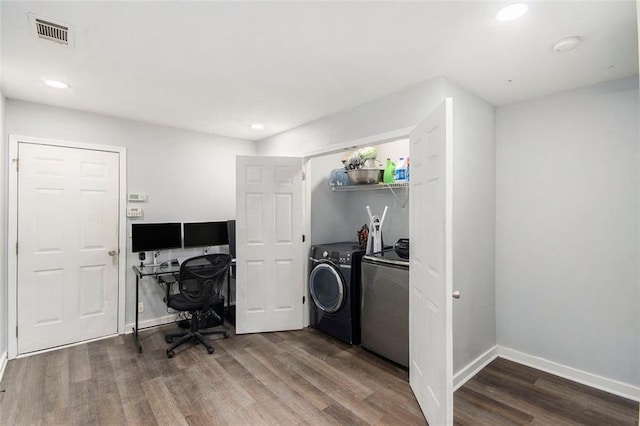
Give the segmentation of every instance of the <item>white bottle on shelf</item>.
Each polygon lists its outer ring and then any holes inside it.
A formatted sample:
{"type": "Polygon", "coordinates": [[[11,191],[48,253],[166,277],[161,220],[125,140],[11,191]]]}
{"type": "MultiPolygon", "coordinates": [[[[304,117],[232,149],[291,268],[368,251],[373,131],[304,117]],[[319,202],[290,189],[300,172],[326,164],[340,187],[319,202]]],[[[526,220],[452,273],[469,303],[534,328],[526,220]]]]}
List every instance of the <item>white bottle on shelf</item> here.
{"type": "Polygon", "coordinates": [[[396,166],[396,172],[395,181],[400,183],[407,182],[408,178],[407,173],[407,165],[403,157],[402,156],[399,160],[398,164],[396,166]]]}
{"type": "Polygon", "coordinates": [[[406,180],[407,182],[410,181],[410,159],[408,156],[406,159],[406,180]]]}

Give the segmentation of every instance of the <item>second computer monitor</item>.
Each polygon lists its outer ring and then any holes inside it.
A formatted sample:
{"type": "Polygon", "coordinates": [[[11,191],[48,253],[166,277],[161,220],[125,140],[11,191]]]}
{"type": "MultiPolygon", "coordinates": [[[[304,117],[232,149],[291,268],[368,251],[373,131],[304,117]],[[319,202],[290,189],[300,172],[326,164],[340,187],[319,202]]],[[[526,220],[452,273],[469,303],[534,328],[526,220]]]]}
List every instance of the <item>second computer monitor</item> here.
{"type": "Polygon", "coordinates": [[[229,244],[229,240],[226,221],[218,221],[214,222],[184,223],[183,235],[184,239],[184,247],[205,247],[225,245],[229,244]]]}

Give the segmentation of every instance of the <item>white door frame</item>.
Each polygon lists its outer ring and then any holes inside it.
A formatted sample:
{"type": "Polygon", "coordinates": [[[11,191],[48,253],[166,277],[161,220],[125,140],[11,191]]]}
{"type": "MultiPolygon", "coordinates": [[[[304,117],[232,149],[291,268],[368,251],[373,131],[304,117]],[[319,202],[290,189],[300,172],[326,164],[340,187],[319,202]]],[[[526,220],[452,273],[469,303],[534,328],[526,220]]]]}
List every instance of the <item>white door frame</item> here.
{"type": "Polygon", "coordinates": [[[126,255],[126,148],[120,147],[33,137],[17,135],[9,135],[8,168],[8,212],[7,251],[8,293],[7,297],[8,309],[8,359],[13,359],[17,357],[17,338],[16,334],[17,324],[17,267],[18,257],[16,253],[18,217],[18,172],[14,161],[18,156],[18,146],[20,142],[72,148],[112,152],[119,154],[119,190],[118,223],[119,229],[118,242],[119,250],[118,275],[118,317],[117,334],[123,334],[125,330],[126,255]]]}

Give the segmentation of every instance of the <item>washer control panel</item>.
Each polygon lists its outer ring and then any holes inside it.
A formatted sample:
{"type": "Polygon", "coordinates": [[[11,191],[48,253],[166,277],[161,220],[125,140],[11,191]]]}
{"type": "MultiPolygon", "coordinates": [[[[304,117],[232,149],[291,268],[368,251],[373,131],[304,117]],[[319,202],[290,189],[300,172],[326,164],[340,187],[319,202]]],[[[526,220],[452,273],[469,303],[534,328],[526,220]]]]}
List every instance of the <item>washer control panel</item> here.
{"type": "Polygon", "coordinates": [[[347,253],[339,253],[338,262],[338,263],[343,264],[350,264],[351,262],[351,253],[349,252],[345,252],[347,253]]]}
{"type": "Polygon", "coordinates": [[[346,265],[351,265],[354,253],[363,253],[363,252],[358,245],[349,243],[340,243],[336,244],[331,244],[315,246],[312,253],[312,257],[316,259],[320,259],[329,261],[335,264],[346,265]]]}

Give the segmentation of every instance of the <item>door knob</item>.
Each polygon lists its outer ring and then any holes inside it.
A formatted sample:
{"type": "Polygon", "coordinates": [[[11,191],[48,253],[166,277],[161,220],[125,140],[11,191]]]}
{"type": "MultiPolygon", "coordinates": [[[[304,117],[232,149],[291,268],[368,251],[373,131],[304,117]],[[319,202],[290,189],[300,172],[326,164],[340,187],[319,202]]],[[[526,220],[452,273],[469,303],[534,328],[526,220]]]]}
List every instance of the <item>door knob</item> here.
{"type": "Polygon", "coordinates": [[[460,299],[461,295],[460,291],[458,290],[454,291],[453,290],[452,297],[455,299],[460,299]]]}
{"type": "Polygon", "coordinates": [[[112,250],[107,253],[111,256],[112,256],[112,257],[117,255],[118,254],[116,250],[112,250]]]}

